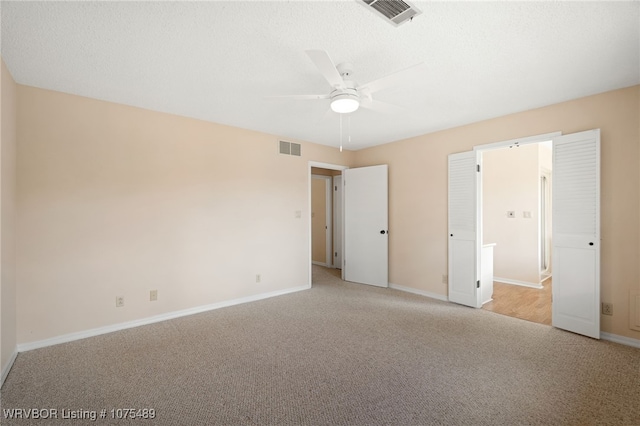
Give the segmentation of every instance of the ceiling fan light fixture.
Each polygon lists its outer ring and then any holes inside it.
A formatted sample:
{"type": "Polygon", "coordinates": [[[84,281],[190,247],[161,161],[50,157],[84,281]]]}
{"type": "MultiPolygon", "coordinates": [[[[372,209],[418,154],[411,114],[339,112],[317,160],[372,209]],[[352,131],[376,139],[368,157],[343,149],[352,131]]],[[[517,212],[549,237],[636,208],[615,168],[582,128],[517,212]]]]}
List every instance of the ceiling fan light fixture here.
{"type": "Polygon", "coordinates": [[[334,96],[331,101],[331,108],[334,112],[342,114],[346,113],[350,113],[356,111],[359,107],[359,101],[357,96],[355,95],[345,93],[334,96]]]}

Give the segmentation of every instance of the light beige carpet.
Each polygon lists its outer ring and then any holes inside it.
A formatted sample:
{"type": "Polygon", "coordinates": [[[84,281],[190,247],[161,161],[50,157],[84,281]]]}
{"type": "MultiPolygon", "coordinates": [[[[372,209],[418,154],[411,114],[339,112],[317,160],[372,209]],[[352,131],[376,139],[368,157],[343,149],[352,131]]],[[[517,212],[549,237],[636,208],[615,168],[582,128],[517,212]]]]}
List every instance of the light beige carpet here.
{"type": "MultiPolygon", "coordinates": [[[[234,425],[379,425],[640,425],[640,350],[604,341],[597,341],[546,326],[387,289],[341,282],[332,271],[314,266],[314,286],[310,290],[19,354],[1,392],[2,408],[56,408],[60,410],[107,410],[106,419],[82,420],[79,424],[234,425]],[[155,409],[155,420],[111,420],[111,408],[155,409]]],[[[2,424],[75,424],[69,419],[32,421],[2,419],[2,424]]]]}

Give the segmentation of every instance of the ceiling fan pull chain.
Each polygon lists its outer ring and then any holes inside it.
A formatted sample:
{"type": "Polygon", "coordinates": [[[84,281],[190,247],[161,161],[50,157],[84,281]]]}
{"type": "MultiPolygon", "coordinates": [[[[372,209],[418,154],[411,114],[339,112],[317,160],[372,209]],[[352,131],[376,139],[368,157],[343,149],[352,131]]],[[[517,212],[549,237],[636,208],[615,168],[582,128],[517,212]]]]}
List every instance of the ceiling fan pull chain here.
{"type": "Polygon", "coordinates": [[[339,114],[340,126],[340,152],[342,152],[343,148],[342,140],[343,136],[342,125],[342,114],[339,114]]]}

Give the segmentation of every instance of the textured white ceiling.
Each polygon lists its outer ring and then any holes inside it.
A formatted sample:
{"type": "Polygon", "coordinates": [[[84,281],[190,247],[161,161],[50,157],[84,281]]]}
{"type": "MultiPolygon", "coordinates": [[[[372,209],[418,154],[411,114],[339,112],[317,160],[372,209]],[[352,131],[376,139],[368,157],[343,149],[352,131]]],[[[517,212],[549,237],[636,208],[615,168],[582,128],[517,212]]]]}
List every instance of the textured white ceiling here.
{"type": "Polygon", "coordinates": [[[355,80],[361,84],[423,61],[429,65],[420,79],[378,93],[375,98],[407,108],[406,113],[386,114],[360,109],[351,115],[351,149],[358,149],[640,83],[640,2],[414,2],[424,13],[413,21],[396,28],[354,1],[297,1],[143,2],[1,2],[1,55],[18,83],[266,132],[280,136],[337,146],[340,138],[338,114],[328,112],[328,100],[303,101],[265,99],[271,95],[328,93],[329,87],[304,52],[309,49],[326,49],[335,62],[352,62],[355,80]]]}

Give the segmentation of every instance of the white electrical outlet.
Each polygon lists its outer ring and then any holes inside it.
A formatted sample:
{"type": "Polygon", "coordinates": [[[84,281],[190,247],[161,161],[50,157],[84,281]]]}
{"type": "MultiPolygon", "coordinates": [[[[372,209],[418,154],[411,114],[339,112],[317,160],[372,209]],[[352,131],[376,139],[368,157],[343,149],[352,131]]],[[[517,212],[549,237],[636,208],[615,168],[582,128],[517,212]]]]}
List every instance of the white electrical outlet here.
{"type": "Polygon", "coordinates": [[[157,295],[157,290],[151,290],[150,293],[150,301],[157,301],[158,293],[157,295]]]}
{"type": "Polygon", "coordinates": [[[256,274],[256,283],[260,283],[261,281],[261,276],[260,274],[256,274]]]}
{"type": "Polygon", "coordinates": [[[117,296],[116,299],[116,307],[123,307],[124,305],[124,296],[117,296]]]}
{"type": "Polygon", "coordinates": [[[444,284],[448,284],[448,275],[444,274],[442,276],[442,283],[444,284]]]}

